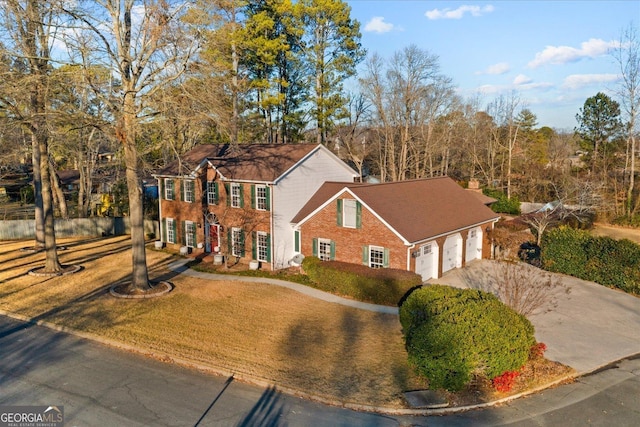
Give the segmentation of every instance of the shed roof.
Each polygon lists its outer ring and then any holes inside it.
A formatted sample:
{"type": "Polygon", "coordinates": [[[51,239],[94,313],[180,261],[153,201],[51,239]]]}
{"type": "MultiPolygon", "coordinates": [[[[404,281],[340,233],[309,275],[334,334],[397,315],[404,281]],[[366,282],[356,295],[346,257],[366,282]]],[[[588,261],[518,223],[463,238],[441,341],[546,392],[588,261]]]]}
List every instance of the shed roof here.
{"type": "Polygon", "coordinates": [[[210,162],[224,178],[231,179],[264,182],[272,182],[285,173],[312,152],[321,146],[317,144],[241,144],[237,145],[221,144],[209,144],[197,146],[177,160],[158,172],[156,176],[180,176],[187,175],[197,170],[204,162],[210,162]]]}
{"type": "Polygon", "coordinates": [[[293,224],[305,221],[320,207],[326,202],[339,196],[346,191],[350,193],[392,228],[408,242],[416,242],[482,223],[496,220],[500,217],[486,206],[472,193],[464,189],[449,177],[440,177],[378,184],[368,184],[327,182],[317,191],[293,219],[293,224]]]}

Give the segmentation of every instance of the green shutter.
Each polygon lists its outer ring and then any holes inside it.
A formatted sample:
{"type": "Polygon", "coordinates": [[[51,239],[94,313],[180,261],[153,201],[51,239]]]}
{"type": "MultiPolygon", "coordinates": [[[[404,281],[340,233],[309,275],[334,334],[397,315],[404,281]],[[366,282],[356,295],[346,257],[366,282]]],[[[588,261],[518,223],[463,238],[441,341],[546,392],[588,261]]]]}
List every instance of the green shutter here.
{"type": "Polygon", "coordinates": [[[172,224],[174,240],[172,243],[177,243],[177,221],[173,219],[172,224]]]}
{"type": "Polygon", "coordinates": [[[268,186],[265,187],[266,206],[266,210],[269,211],[270,211],[270,187],[268,186]]]}
{"type": "Polygon", "coordinates": [[[255,185],[251,185],[251,208],[254,209],[256,208],[256,199],[255,201],[256,195],[256,187],[255,185]]]}
{"type": "Polygon", "coordinates": [[[226,204],[227,206],[231,206],[231,189],[230,183],[225,183],[224,186],[225,186],[226,198],[226,204]]]}
{"type": "Polygon", "coordinates": [[[252,240],[252,258],[253,260],[257,260],[258,251],[257,250],[257,234],[254,230],[251,234],[252,240]]]}
{"type": "Polygon", "coordinates": [[[343,223],[343,216],[342,207],[343,203],[342,199],[337,199],[337,225],[341,227],[343,223]]]}
{"type": "Polygon", "coordinates": [[[245,185],[241,184],[239,186],[240,208],[243,208],[244,206],[244,186],[245,185]]]}
{"type": "Polygon", "coordinates": [[[158,190],[159,198],[161,199],[165,199],[164,188],[164,179],[162,178],[158,178],[158,190]]]}
{"type": "Polygon", "coordinates": [[[388,268],[389,266],[389,262],[390,252],[388,248],[384,248],[383,257],[383,266],[384,268],[388,268]]]}
{"type": "Polygon", "coordinates": [[[182,244],[183,246],[186,245],[186,225],[185,221],[181,221],[181,230],[182,244]]]}
{"type": "Polygon", "coordinates": [[[232,231],[230,227],[228,230],[227,228],[227,247],[229,256],[233,255],[232,254],[232,231]]]}
{"type": "Polygon", "coordinates": [[[183,201],[185,200],[184,193],[184,180],[181,179],[179,182],[180,184],[180,200],[183,201]]]}
{"type": "Polygon", "coordinates": [[[213,184],[214,200],[214,204],[216,204],[217,206],[219,199],[219,193],[218,182],[215,182],[214,180],[213,184]]]}
{"type": "Polygon", "coordinates": [[[167,240],[166,220],[167,219],[163,219],[162,222],[162,229],[161,234],[162,232],[161,239],[162,241],[166,242],[167,240]]]}
{"type": "Polygon", "coordinates": [[[364,265],[369,265],[369,247],[367,246],[362,246],[362,261],[364,265]]]}
{"type": "Polygon", "coordinates": [[[336,251],[335,246],[335,242],[332,240],[330,243],[330,259],[333,260],[335,259],[335,253],[336,251]]]}
{"type": "Polygon", "coordinates": [[[312,241],[312,255],[315,257],[319,256],[318,255],[318,240],[317,238],[313,238],[312,241]]]}
{"type": "Polygon", "coordinates": [[[362,225],[361,222],[362,222],[361,218],[362,214],[362,206],[360,202],[356,201],[356,228],[360,229],[362,225]]]}
{"type": "Polygon", "coordinates": [[[296,230],[295,232],[294,230],[294,251],[299,252],[300,252],[300,232],[296,230]]]}
{"type": "Polygon", "coordinates": [[[271,238],[270,234],[267,234],[266,239],[267,248],[266,259],[267,262],[271,262],[271,238]]]}

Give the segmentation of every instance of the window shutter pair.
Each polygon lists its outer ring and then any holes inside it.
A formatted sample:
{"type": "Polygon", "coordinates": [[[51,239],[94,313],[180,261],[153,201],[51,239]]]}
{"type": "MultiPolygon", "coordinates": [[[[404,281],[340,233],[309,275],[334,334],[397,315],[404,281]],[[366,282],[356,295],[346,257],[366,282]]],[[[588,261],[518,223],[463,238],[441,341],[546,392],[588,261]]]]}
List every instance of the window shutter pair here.
{"type": "MultiPolygon", "coordinates": [[[[343,217],[344,217],[343,204],[343,199],[337,199],[337,226],[342,227],[344,222],[343,217]]],[[[356,228],[359,229],[362,227],[362,206],[360,202],[356,200],[356,228]]]]}
{"type": "MultiPolygon", "coordinates": [[[[257,186],[255,185],[251,185],[251,206],[252,210],[257,208],[257,186]]],[[[265,187],[265,209],[266,211],[270,211],[270,187],[266,186],[265,187]]]]}

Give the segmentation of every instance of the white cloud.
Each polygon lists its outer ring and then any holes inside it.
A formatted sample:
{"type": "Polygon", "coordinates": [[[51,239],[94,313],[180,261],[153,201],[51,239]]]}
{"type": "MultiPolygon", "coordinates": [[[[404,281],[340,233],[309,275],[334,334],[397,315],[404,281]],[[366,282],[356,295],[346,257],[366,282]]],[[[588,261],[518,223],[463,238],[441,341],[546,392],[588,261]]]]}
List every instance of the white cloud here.
{"type": "Polygon", "coordinates": [[[431,20],[444,19],[461,19],[466,13],[470,13],[473,16],[482,16],[483,14],[492,12],[495,8],[491,5],[487,5],[482,7],[473,5],[463,5],[453,10],[448,8],[442,9],[435,9],[427,11],[425,14],[426,17],[431,20]]]}
{"type": "Polygon", "coordinates": [[[523,74],[520,74],[514,78],[513,84],[517,86],[528,84],[532,82],[532,79],[523,74]]]}
{"type": "Polygon", "coordinates": [[[504,62],[501,63],[493,64],[486,69],[482,71],[477,72],[474,74],[481,74],[500,75],[505,73],[509,71],[510,67],[508,63],[504,62]]]}
{"type": "Polygon", "coordinates": [[[619,76],[615,74],[577,74],[573,75],[570,75],[565,78],[562,86],[563,88],[575,90],[586,86],[597,85],[614,82],[618,80],[619,76]]]}
{"type": "Polygon", "coordinates": [[[364,31],[369,32],[373,32],[381,34],[392,31],[394,29],[394,25],[390,23],[384,22],[385,17],[376,16],[371,19],[364,27],[364,31]]]}
{"type": "Polygon", "coordinates": [[[535,59],[528,63],[528,67],[535,68],[545,64],[561,64],[578,61],[584,58],[593,58],[607,54],[612,49],[620,45],[615,41],[606,42],[600,39],[591,39],[581,44],[580,48],[565,46],[548,46],[541,52],[536,53],[535,59]]]}

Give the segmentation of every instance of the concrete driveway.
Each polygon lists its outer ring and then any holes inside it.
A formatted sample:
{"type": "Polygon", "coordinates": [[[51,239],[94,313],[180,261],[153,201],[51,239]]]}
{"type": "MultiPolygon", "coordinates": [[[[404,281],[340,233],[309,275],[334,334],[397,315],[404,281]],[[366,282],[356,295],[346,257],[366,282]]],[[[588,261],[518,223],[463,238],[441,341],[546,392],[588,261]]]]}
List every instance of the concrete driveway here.
{"type": "MultiPolygon", "coordinates": [[[[527,276],[550,274],[553,279],[558,281],[562,284],[554,289],[555,304],[549,304],[528,317],[535,327],[536,340],[547,345],[546,357],[572,367],[580,374],[586,374],[621,359],[640,353],[640,298],[590,282],[564,275],[548,273],[527,265],[521,265],[527,276]]],[[[431,279],[428,283],[438,283],[462,288],[475,287],[485,284],[495,275],[497,261],[479,260],[471,263],[466,267],[448,272],[441,279],[431,279]]]]}

